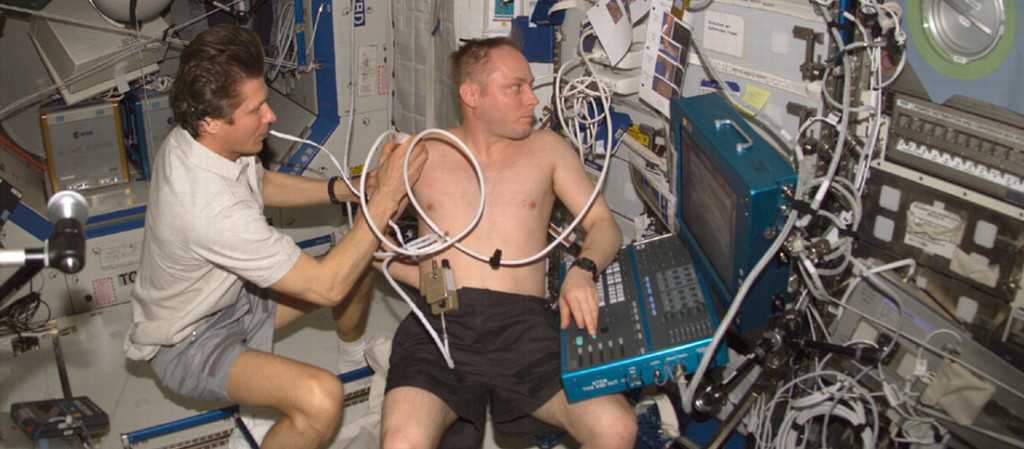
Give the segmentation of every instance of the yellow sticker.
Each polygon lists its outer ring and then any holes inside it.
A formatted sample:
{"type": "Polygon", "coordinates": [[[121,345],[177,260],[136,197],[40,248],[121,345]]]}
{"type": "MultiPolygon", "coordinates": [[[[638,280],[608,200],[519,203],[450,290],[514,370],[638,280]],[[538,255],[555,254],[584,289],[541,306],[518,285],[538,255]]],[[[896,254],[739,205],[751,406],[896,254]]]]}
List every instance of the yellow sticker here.
{"type": "Polygon", "coordinates": [[[649,147],[649,137],[645,134],[640,131],[638,125],[632,125],[627,129],[627,133],[636,139],[641,145],[645,147],[649,147]]]}
{"type": "Polygon", "coordinates": [[[748,104],[755,107],[759,110],[765,106],[771,96],[770,92],[753,85],[746,85],[746,91],[742,99],[748,104]]]}

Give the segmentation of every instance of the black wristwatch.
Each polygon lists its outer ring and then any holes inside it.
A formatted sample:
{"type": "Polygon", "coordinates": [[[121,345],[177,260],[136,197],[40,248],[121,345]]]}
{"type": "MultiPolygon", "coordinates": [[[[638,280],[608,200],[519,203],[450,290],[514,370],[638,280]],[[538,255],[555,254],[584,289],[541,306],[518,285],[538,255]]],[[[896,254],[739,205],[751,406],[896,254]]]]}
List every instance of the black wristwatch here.
{"type": "Polygon", "coordinates": [[[599,276],[599,272],[596,263],[592,260],[586,257],[582,257],[574,260],[569,268],[578,267],[591,273],[593,277],[595,284],[598,280],[599,276]]]}
{"type": "Polygon", "coordinates": [[[344,179],[339,176],[334,176],[329,179],[328,186],[328,193],[329,199],[331,203],[337,205],[342,205],[346,203],[337,198],[335,194],[335,186],[338,181],[342,181],[344,179]]]}

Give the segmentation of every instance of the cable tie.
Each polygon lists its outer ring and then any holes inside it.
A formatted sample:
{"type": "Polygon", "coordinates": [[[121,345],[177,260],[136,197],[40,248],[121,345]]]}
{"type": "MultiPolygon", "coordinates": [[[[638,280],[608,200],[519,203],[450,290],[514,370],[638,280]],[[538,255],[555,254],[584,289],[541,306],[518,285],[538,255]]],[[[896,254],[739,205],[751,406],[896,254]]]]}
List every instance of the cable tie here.
{"type": "Polygon", "coordinates": [[[489,264],[492,269],[496,270],[500,267],[502,251],[500,249],[496,249],[494,253],[489,260],[489,264]]]}
{"type": "Polygon", "coordinates": [[[803,215],[809,215],[813,213],[813,210],[808,202],[799,200],[795,200],[790,203],[790,207],[794,210],[803,215]]]}
{"type": "Polygon", "coordinates": [[[850,238],[856,240],[858,239],[858,233],[852,230],[845,228],[841,228],[837,227],[836,232],[841,236],[850,238]]]}

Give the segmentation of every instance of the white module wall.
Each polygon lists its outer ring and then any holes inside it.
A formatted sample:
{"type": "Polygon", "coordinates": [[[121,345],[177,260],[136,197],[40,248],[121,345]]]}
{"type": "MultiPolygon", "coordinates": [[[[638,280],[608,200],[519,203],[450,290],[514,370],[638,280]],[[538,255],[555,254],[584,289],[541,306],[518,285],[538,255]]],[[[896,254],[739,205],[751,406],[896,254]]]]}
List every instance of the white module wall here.
{"type": "Polygon", "coordinates": [[[457,48],[454,22],[460,14],[455,14],[456,6],[453,0],[424,1],[418,0],[394,0],[393,7],[395,54],[394,119],[399,129],[411,132],[436,127],[443,128],[453,126],[457,123],[457,107],[454,96],[451,92],[448,70],[448,55],[457,48]]]}
{"type": "MultiPolygon", "coordinates": [[[[808,50],[808,40],[815,40],[812,51],[814,62],[825,58],[829,38],[824,21],[814,13],[806,2],[781,1],[777,2],[745,2],[722,0],[697,13],[688,12],[694,39],[699,41],[712,66],[737,94],[768,117],[772,118],[794,136],[801,121],[797,111],[811,109],[821,112],[822,104],[819,85],[804,80],[800,70],[808,50]]],[[[708,78],[692,50],[682,90],[683,98],[711,92],[708,78]]]]}

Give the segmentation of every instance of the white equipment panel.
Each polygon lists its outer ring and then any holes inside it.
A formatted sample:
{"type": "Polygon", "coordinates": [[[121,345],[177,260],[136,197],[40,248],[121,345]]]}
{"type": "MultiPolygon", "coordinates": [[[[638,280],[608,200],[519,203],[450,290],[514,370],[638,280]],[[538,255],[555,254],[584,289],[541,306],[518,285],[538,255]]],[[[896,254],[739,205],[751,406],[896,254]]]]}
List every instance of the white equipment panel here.
{"type": "MultiPolygon", "coordinates": [[[[800,69],[807,62],[817,62],[824,59],[829,39],[825,23],[814,15],[808,2],[781,1],[772,3],[717,1],[699,13],[686,12],[690,19],[694,39],[701,44],[705,56],[731,90],[739,94],[748,104],[760,108],[762,113],[773,118],[787,131],[795,135],[803,119],[813,116],[823,110],[819,86],[806,80],[800,69]]],[[[714,88],[695,54],[691,51],[690,60],[682,90],[682,97],[688,97],[709,92],[714,88]]]]}

